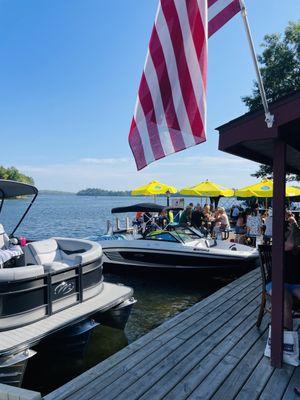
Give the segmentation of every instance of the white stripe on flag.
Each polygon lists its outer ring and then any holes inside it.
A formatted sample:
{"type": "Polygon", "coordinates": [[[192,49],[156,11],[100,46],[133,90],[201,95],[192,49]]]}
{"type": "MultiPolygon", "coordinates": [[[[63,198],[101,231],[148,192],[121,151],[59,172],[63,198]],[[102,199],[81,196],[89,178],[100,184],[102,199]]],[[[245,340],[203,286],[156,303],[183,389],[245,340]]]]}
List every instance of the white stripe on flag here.
{"type": "Polygon", "coordinates": [[[135,120],[137,128],[140,134],[141,139],[144,151],[145,159],[147,163],[148,164],[154,161],[155,159],[149,137],[148,129],[147,126],[144,113],[138,96],[137,98],[135,110],[135,120]]]}
{"type": "Polygon", "coordinates": [[[186,108],[181,91],[177,67],[176,60],[173,48],[173,44],[170,37],[168,26],[161,8],[160,7],[157,17],[156,29],[158,34],[164,55],[166,63],[169,79],[171,83],[172,91],[172,96],[177,117],[180,128],[184,142],[186,147],[189,147],[195,145],[195,141],[190,124],[189,119],[186,108]]]}
{"type": "Polygon", "coordinates": [[[203,76],[201,72],[200,66],[198,62],[196,62],[197,56],[193,39],[190,28],[189,20],[187,12],[186,3],[181,0],[175,0],[175,4],[180,23],[184,44],[184,48],[186,59],[192,59],[196,61],[192,63],[187,63],[195,95],[201,116],[202,121],[205,121],[205,106],[206,102],[205,89],[203,81],[203,76]],[[199,80],[201,80],[201,84],[199,86],[199,80]]]}
{"type": "Polygon", "coordinates": [[[148,50],[147,56],[147,60],[144,71],[153,102],[157,125],[161,143],[165,154],[169,154],[174,153],[174,149],[172,141],[170,135],[169,129],[166,122],[164,109],[161,96],[156,70],[154,66],[153,61],[151,55],[148,50]]]}
{"type": "Polygon", "coordinates": [[[231,3],[233,3],[233,0],[219,0],[216,2],[208,8],[208,21],[212,20],[215,17],[225,9],[231,3]]]}

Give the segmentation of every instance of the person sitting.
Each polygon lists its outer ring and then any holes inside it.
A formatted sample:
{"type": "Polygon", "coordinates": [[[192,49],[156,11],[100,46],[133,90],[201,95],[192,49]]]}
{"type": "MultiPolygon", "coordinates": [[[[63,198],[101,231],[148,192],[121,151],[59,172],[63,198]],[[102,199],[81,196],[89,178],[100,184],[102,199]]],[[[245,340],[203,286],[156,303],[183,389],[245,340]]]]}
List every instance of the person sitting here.
{"type": "Polygon", "coordinates": [[[293,211],[287,210],[285,216],[286,221],[291,222],[289,223],[293,223],[297,225],[297,220],[296,222],[295,215],[291,212],[293,211]]]}
{"type": "Polygon", "coordinates": [[[168,224],[169,221],[168,220],[167,213],[165,209],[163,209],[159,214],[159,215],[156,221],[157,224],[161,229],[165,229],[168,224]]]}
{"type": "MultiPolygon", "coordinates": [[[[286,221],[285,240],[285,254],[284,277],[284,327],[289,330],[293,330],[293,324],[292,311],[294,303],[300,301],[300,271],[298,267],[300,260],[300,248],[299,237],[300,233],[298,225],[293,222],[286,221]]],[[[272,281],[266,284],[266,290],[271,297],[272,294],[272,281]]]]}
{"type": "Polygon", "coordinates": [[[201,207],[198,203],[197,205],[193,211],[192,210],[191,221],[191,225],[196,228],[199,229],[201,228],[204,220],[204,215],[202,211],[201,207]]]}
{"type": "Polygon", "coordinates": [[[224,207],[218,207],[216,214],[215,221],[214,232],[217,237],[222,232],[223,232],[230,227],[229,220],[224,207]]]}
{"type": "Polygon", "coordinates": [[[136,214],[135,218],[132,222],[133,227],[136,227],[138,233],[141,233],[142,231],[142,226],[144,221],[143,216],[143,212],[136,212],[136,214]]]}
{"type": "Polygon", "coordinates": [[[210,206],[207,204],[205,204],[203,208],[204,224],[205,228],[210,232],[212,231],[212,226],[214,219],[214,218],[211,211],[210,206]]]}

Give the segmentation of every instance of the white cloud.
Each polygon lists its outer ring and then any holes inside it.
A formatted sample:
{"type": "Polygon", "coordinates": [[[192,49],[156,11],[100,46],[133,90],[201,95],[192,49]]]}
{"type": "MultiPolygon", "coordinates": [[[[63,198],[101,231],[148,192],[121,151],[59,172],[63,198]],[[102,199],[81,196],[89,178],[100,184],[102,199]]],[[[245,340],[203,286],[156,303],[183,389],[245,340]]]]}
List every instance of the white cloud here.
{"type": "Polygon", "coordinates": [[[132,189],[154,179],[173,185],[179,188],[193,185],[207,179],[211,180],[228,187],[241,187],[256,181],[249,175],[258,168],[256,164],[240,158],[231,156],[186,156],[177,155],[157,161],[141,171],[137,171],[133,158],[120,157],[116,158],[82,158],[73,162],[37,165],[17,165],[20,170],[34,178],[37,186],[41,189],[76,191],[89,187],[120,190],[132,189]]]}
{"type": "Polygon", "coordinates": [[[217,168],[225,166],[229,168],[235,168],[237,167],[242,168],[246,167],[247,168],[252,165],[254,169],[256,164],[254,162],[248,161],[238,157],[234,157],[206,156],[189,156],[187,157],[182,157],[175,161],[167,161],[162,164],[165,166],[182,166],[197,167],[201,166],[217,168]]]}
{"type": "Polygon", "coordinates": [[[127,158],[123,157],[125,158],[83,158],[79,160],[80,162],[88,164],[97,164],[104,165],[102,164],[111,165],[116,164],[129,162],[130,160],[131,159],[127,158]]]}

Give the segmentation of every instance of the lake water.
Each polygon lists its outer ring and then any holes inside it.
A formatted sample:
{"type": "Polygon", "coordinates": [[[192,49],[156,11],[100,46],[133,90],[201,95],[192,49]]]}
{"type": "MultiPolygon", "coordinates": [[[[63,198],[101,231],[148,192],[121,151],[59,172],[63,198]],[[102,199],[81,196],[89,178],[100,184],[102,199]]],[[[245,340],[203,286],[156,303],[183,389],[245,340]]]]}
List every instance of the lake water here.
{"type": "MultiPolygon", "coordinates": [[[[138,302],[133,309],[124,332],[100,326],[94,330],[86,356],[82,359],[71,360],[64,357],[63,352],[56,349],[48,351],[47,346],[38,349],[38,354],[30,360],[24,381],[25,387],[46,393],[61,385],[73,377],[101,361],[159,325],[163,322],[197,302],[230,281],[230,278],[200,276],[193,279],[170,275],[164,276],[157,275],[135,276],[112,274],[105,274],[106,281],[123,283],[134,288],[134,295],[138,302]]],[[[153,200],[149,198],[119,197],[87,197],[72,195],[45,195],[41,194],[16,234],[32,239],[42,239],[54,236],[77,237],[97,237],[105,232],[107,219],[111,219],[110,208],[153,200]]],[[[0,220],[8,233],[12,230],[22,212],[28,203],[28,199],[17,199],[6,202],[0,220]]],[[[166,198],[157,198],[158,203],[165,204],[166,198]]],[[[197,203],[197,199],[189,198],[187,202],[197,203]]]]}

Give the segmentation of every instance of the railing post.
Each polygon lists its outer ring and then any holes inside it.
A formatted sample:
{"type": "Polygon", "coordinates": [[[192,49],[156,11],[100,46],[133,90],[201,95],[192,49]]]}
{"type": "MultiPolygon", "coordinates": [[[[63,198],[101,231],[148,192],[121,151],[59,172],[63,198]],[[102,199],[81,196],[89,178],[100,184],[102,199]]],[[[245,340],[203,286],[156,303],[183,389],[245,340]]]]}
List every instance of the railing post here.
{"type": "Polygon", "coordinates": [[[284,240],[285,212],[285,174],[286,152],[286,144],[278,138],[274,144],[273,173],[274,178],[273,183],[273,216],[272,249],[272,317],[271,326],[272,330],[271,343],[271,365],[280,369],[282,365],[283,337],[283,314],[284,310],[283,306],[284,296],[283,284],[284,254],[284,240]]]}
{"type": "Polygon", "coordinates": [[[79,296],[79,302],[82,303],[83,301],[83,293],[82,276],[82,265],[81,263],[78,267],[78,278],[79,294],[78,292],[79,296]]]}
{"type": "Polygon", "coordinates": [[[48,272],[46,276],[47,288],[47,312],[50,317],[52,314],[52,285],[51,274],[49,273],[48,272]]]}

